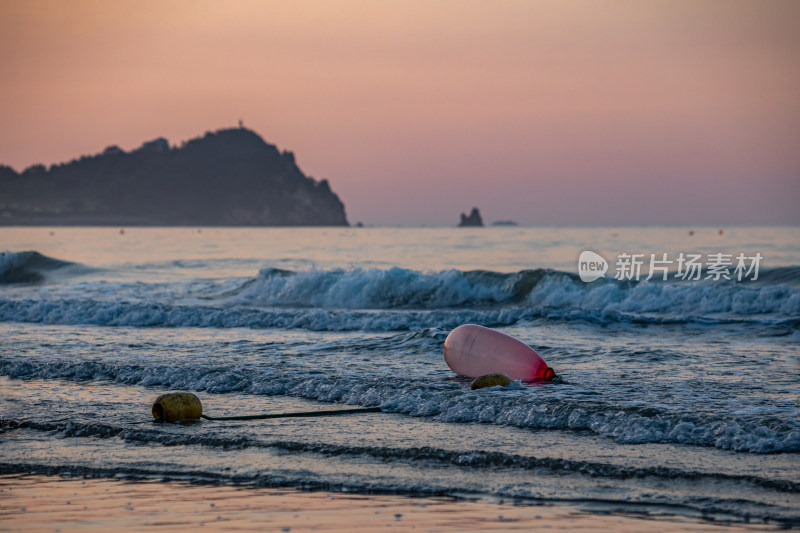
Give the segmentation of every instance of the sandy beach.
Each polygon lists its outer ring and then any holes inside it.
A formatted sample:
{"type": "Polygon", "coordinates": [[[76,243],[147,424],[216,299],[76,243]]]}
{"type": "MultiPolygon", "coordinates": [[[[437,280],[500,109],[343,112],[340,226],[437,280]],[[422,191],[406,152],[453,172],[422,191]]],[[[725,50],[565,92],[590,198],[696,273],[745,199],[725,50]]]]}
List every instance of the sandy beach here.
{"type": "Polygon", "coordinates": [[[729,532],[776,529],[762,524],[725,524],[680,517],[587,512],[576,507],[560,505],[534,506],[447,499],[365,495],[188,484],[173,482],[67,478],[32,475],[28,476],[0,475],[0,527],[3,531],[28,532],[174,531],[194,531],[198,529],[218,531],[334,531],[364,532],[387,528],[396,531],[454,532],[459,531],[527,531],[541,529],[556,531],[605,531],[626,532],[659,531],[729,532]]]}

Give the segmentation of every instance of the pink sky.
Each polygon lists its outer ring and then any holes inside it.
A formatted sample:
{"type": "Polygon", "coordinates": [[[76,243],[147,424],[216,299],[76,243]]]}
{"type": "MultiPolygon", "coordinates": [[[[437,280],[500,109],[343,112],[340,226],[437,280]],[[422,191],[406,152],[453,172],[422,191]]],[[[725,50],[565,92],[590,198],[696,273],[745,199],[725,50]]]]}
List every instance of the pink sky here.
{"type": "Polygon", "coordinates": [[[302,171],[318,179],[327,178],[345,203],[351,224],[453,225],[461,212],[479,206],[486,222],[510,218],[524,224],[800,224],[800,2],[767,0],[569,1],[229,1],[0,1],[0,162],[20,170],[32,164],[60,162],[116,144],[127,150],[162,135],[175,144],[208,131],[243,123],[279,148],[294,151],[302,171]]]}

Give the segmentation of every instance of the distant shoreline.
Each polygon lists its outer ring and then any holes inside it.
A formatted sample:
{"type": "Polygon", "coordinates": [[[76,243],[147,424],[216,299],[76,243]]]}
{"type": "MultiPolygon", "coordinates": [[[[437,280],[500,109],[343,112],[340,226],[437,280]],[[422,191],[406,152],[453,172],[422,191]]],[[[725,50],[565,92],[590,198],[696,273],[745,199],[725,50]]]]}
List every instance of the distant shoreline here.
{"type": "MultiPolygon", "coordinates": [[[[361,226],[350,225],[300,224],[278,224],[266,225],[244,224],[221,224],[175,223],[170,224],[138,218],[102,216],[94,217],[70,216],[60,216],[57,220],[44,216],[20,218],[0,217],[0,228],[51,227],[112,227],[181,228],[189,227],[206,228],[274,228],[311,227],[369,229],[451,229],[465,230],[454,225],[443,224],[437,225],[365,224],[361,226]]],[[[756,224],[686,225],[611,225],[605,226],[587,225],[560,225],[520,224],[516,226],[494,225],[475,228],[481,231],[499,230],[504,231],[537,228],[549,230],[572,229],[630,229],[640,228],[674,230],[717,230],[721,228],[728,230],[739,228],[800,228],[800,224],[756,224]]]]}
{"type": "Polygon", "coordinates": [[[334,227],[343,228],[352,226],[329,224],[273,224],[269,225],[247,224],[213,224],[179,223],[166,224],[162,222],[130,217],[87,217],[75,216],[73,217],[60,217],[57,221],[47,217],[33,217],[23,220],[16,218],[12,220],[8,218],[0,219],[0,227],[8,228],[19,227],[109,227],[135,227],[154,228],[161,227],[168,228],[173,227],[177,228],[194,227],[239,228],[264,228],[287,227],[334,227]]]}

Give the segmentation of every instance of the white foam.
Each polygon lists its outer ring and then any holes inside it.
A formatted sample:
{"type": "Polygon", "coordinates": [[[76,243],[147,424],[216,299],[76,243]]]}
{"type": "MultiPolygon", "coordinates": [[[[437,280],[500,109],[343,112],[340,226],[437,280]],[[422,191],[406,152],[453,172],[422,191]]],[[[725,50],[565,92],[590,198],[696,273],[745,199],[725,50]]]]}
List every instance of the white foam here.
{"type": "Polygon", "coordinates": [[[800,452],[800,422],[789,413],[774,412],[769,418],[761,415],[712,414],[680,412],[653,404],[643,406],[611,401],[586,402],[553,394],[555,385],[542,386],[541,390],[520,385],[476,393],[457,383],[424,378],[387,380],[379,378],[322,375],[292,368],[279,370],[267,368],[243,370],[221,365],[202,365],[120,364],[87,360],[69,361],[32,360],[20,358],[0,358],[0,374],[19,379],[32,378],[77,380],[107,380],[130,385],[212,392],[301,397],[318,401],[367,406],[381,405],[385,411],[412,416],[431,417],[446,423],[479,423],[508,425],[522,428],[588,431],[624,444],[671,443],[716,447],[722,449],[755,453],[800,452]]]}

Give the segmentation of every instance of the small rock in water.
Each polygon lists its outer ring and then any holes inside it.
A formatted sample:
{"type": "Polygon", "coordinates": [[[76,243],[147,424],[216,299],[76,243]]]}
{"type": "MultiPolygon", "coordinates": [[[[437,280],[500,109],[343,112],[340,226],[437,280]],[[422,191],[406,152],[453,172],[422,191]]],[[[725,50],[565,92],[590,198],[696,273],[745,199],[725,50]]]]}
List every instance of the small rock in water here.
{"type": "Polygon", "coordinates": [[[506,386],[513,381],[510,377],[501,373],[492,373],[475,378],[471,384],[471,390],[474,390],[487,387],[500,386],[506,386]]]}

